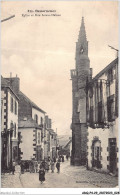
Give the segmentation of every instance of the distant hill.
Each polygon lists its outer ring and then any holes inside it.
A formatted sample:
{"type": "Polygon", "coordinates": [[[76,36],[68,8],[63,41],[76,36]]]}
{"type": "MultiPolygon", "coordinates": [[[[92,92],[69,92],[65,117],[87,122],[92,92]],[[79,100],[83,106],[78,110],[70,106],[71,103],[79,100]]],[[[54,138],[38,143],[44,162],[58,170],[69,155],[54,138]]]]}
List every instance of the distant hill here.
{"type": "Polygon", "coordinates": [[[68,143],[69,139],[71,136],[69,135],[58,135],[59,143],[60,146],[64,146],[68,143]]]}

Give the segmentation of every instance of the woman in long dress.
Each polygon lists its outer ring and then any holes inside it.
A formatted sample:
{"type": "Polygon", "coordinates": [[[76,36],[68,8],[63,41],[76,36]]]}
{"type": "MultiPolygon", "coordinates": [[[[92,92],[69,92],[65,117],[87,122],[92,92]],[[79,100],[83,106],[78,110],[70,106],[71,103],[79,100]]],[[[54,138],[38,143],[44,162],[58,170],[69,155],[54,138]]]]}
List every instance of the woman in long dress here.
{"type": "Polygon", "coordinates": [[[45,180],[45,171],[43,167],[39,170],[39,180],[41,183],[42,184],[45,180]]]}

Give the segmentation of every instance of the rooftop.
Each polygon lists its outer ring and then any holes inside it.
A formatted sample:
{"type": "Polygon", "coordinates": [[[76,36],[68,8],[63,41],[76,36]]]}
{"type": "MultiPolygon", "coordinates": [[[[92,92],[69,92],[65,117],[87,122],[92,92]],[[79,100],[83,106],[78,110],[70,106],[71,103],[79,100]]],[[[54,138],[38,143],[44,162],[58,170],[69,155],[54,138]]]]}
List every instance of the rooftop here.
{"type": "Polygon", "coordinates": [[[117,58],[114,60],[101,71],[92,79],[95,80],[96,80],[106,72],[117,64],[115,63],[118,63],[118,58],[117,58]]]}
{"type": "Polygon", "coordinates": [[[30,117],[31,118],[26,118],[18,121],[18,127],[21,128],[37,128],[41,129],[41,127],[30,117]]]}
{"type": "Polygon", "coordinates": [[[33,107],[39,111],[45,114],[47,112],[44,111],[40,108],[32,101],[23,93],[22,93],[20,90],[18,95],[20,99],[21,95],[22,96],[30,103],[32,107],[33,107]]]}

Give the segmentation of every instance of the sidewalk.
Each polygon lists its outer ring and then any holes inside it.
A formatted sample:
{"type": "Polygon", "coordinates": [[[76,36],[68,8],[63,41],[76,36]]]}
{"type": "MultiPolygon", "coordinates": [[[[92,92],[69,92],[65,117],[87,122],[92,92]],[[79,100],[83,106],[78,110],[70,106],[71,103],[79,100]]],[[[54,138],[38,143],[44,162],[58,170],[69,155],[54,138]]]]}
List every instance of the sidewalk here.
{"type": "Polygon", "coordinates": [[[6,173],[2,175],[1,176],[1,188],[22,188],[22,186],[20,180],[20,167],[18,164],[15,168],[15,173],[13,176],[12,173],[8,174],[10,173],[6,173]]]}

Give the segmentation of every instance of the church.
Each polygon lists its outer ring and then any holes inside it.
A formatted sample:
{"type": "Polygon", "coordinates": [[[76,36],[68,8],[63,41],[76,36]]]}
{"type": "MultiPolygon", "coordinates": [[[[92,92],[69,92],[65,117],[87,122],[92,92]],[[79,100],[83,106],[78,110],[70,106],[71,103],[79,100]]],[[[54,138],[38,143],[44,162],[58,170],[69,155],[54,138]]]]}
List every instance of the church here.
{"type": "Polygon", "coordinates": [[[84,165],[86,164],[87,142],[87,134],[86,115],[86,83],[88,79],[88,82],[91,76],[92,70],[91,68],[90,70],[90,61],[88,55],[88,42],[86,36],[85,26],[84,21],[84,17],[82,17],[82,20],[79,34],[77,43],[76,44],[76,50],[75,63],[76,61],[75,69],[71,70],[72,90],[72,123],[71,127],[72,131],[72,147],[71,164],[74,165],[84,165]]]}
{"type": "Polygon", "coordinates": [[[101,172],[109,173],[116,176],[118,175],[119,149],[118,142],[118,57],[115,59],[102,70],[92,79],[92,70],[90,67],[90,61],[88,55],[88,42],[86,36],[84,21],[84,19],[82,16],[82,21],[77,43],[76,44],[76,59],[75,57],[76,64],[75,69],[71,70],[72,90],[72,123],[71,127],[72,131],[72,144],[71,165],[86,165],[87,169],[94,170],[101,172]]]}

